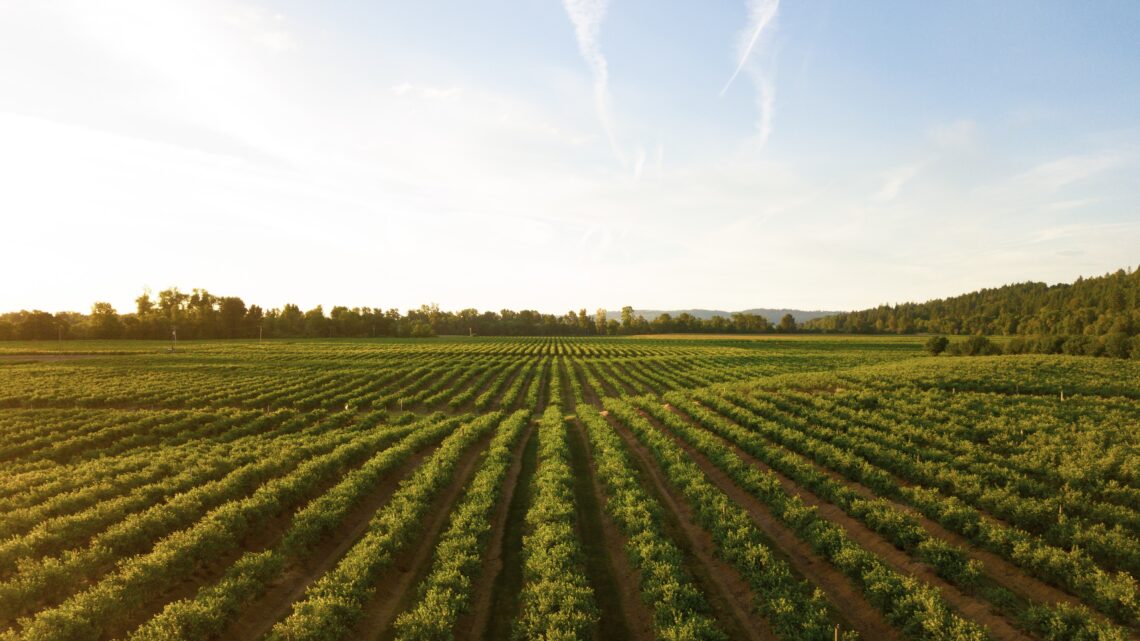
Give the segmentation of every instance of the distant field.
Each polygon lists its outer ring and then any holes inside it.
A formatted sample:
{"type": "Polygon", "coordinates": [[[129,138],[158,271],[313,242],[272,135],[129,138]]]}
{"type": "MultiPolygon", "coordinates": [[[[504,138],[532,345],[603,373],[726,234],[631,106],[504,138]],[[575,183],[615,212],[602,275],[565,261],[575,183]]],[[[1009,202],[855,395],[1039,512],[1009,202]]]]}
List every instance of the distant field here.
{"type": "Polygon", "coordinates": [[[928,357],[921,337],[654,336],[633,338],[473,338],[188,342],[100,342],[0,343],[0,640],[203,639],[781,639],[789,641],[845,639],[1140,639],[1140,362],[1056,356],[928,357]]]}

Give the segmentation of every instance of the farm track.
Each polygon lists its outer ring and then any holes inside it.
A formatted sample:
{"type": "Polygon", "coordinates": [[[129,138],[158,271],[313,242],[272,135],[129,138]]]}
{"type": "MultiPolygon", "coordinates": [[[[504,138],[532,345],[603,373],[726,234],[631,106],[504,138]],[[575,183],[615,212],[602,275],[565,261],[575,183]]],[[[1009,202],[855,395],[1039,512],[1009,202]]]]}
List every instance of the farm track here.
{"type": "Polygon", "coordinates": [[[870,604],[860,590],[844,575],[819,555],[793,531],[779,522],[766,506],[737,484],[702,454],[650,416],[643,413],[642,417],[682,448],[692,461],[697,464],[712,483],[748,512],[752,522],[768,539],[774,552],[787,561],[793,570],[821,589],[830,603],[835,617],[844,629],[856,629],[864,638],[900,641],[902,637],[897,629],[890,625],[876,608],[870,604]]]}
{"type": "MultiPolygon", "coordinates": [[[[940,525],[921,515],[913,506],[892,501],[892,503],[922,519],[924,524],[930,524],[935,529],[927,531],[945,533],[947,540],[956,541],[970,552],[973,557],[988,563],[990,558],[1000,563],[1001,571],[994,576],[994,581],[1000,584],[1011,583],[1007,587],[1014,592],[1043,603],[1072,603],[1081,601],[1061,587],[1031,576],[1021,569],[997,555],[981,548],[957,534],[948,531],[940,525]]],[[[860,457],[900,488],[922,489],[930,487],[914,482],[864,457],[860,457]]],[[[1017,531],[1023,529],[994,515],[983,507],[964,501],[971,506],[982,520],[995,527],[1017,531]]],[[[813,461],[811,456],[793,448],[784,448],[809,462],[817,468],[849,485],[854,484],[872,496],[877,496],[868,488],[859,485],[839,472],[820,466],[813,461]]],[[[1132,629],[1130,634],[1133,639],[1140,639],[1140,630],[1132,629]]],[[[1096,613],[1095,617],[1103,621],[1110,620],[1102,613],[1096,613]]],[[[825,439],[818,439],[825,443],[831,443],[825,439]]]]}
{"type": "Polygon", "coordinates": [[[374,514],[387,503],[402,481],[410,476],[426,458],[438,449],[439,444],[435,443],[418,451],[403,464],[383,478],[366,499],[351,511],[332,537],[325,539],[300,562],[288,568],[259,598],[243,607],[230,624],[217,638],[223,641],[238,641],[261,638],[278,621],[287,616],[294,603],[302,598],[306,589],[335,565],[346,552],[363,536],[374,514]]]}
{"type": "MultiPolygon", "coordinates": [[[[1011,522],[996,514],[977,501],[959,498],[965,503],[975,509],[984,520],[997,527],[1024,530],[1030,531],[1036,536],[1041,536],[1040,532],[1032,532],[1032,528],[1025,528],[1011,522]]],[[[877,467],[890,477],[899,487],[914,488],[930,487],[923,484],[904,477],[869,459],[868,462],[877,467]]],[[[844,431],[850,423],[843,416],[833,413],[829,413],[827,426],[828,430],[844,431]]],[[[868,437],[859,436],[859,441],[864,442],[875,442],[868,437]]],[[[876,426],[863,423],[862,427],[873,430],[878,430],[876,426]]],[[[884,449],[897,450],[896,446],[884,445],[884,449]]],[[[788,408],[782,407],[777,408],[782,412],[788,413],[788,408]]],[[[1102,565],[1107,571],[1113,571],[1113,568],[1102,565]]]]}
{"type": "Polygon", "coordinates": [[[514,480],[514,487],[501,519],[502,528],[497,543],[493,538],[490,546],[497,551],[490,553],[498,557],[497,564],[491,556],[491,564],[501,567],[493,578],[487,577],[492,590],[484,591],[487,609],[473,608],[469,625],[465,626],[461,619],[459,626],[461,630],[466,630],[466,638],[475,641],[496,641],[510,638],[511,625],[520,609],[520,593],[523,581],[523,565],[522,550],[525,531],[525,517],[530,501],[530,486],[537,469],[537,434],[532,420],[519,463],[519,471],[514,480]]]}
{"type": "Polygon", "coordinates": [[[508,376],[498,390],[488,406],[490,408],[499,408],[508,412],[511,408],[505,396],[514,384],[519,378],[524,378],[524,387],[529,364],[524,362],[519,364],[508,376]]]}
{"type": "MultiPolygon", "coordinates": [[[[1042,603],[1065,603],[1076,606],[1081,603],[1079,599],[1059,588],[1030,575],[1020,568],[998,555],[981,548],[971,541],[933,521],[911,506],[886,497],[876,495],[871,489],[833,469],[818,464],[809,457],[788,448],[782,448],[797,455],[808,465],[837,482],[853,490],[868,500],[884,500],[897,510],[916,520],[922,528],[932,536],[962,548],[971,559],[975,559],[983,564],[983,573],[996,583],[1026,599],[1042,603]]],[[[760,469],[770,469],[733,444],[734,452],[760,469]]],[[[783,481],[785,477],[772,470],[783,481]]],[[[773,444],[777,449],[783,446],[773,444]]],[[[674,410],[679,416],[685,416],[674,410]]]]}
{"type": "Polygon", "coordinates": [[[584,399],[588,405],[599,409],[603,406],[601,399],[598,395],[598,391],[586,380],[583,370],[584,365],[582,363],[571,361],[569,367],[571,371],[570,374],[578,378],[582,385],[584,399]]]}
{"type": "MultiPolygon", "coordinates": [[[[235,561],[247,552],[260,552],[270,549],[280,541],[289,527],[295,514],[303,508],[307,502],[324,494],[346,475],[359,468],[369,459],[363,455],[356,463],[341,470],[339,474],[326,479],[307,495],[307,500],[299,501],[291,509],[276,515],[251,532],[236,548],[214,558],[204,565],[197,568],[188,576],[183,577],[175,584],[151,596],[149,601],[141,607],[133,609],[128,618],[104,635],[104,638],[116,639],[124,636],[161,611],[167,603],[179,600],[193,598],[199,590],[218,581],[235,561]]],[[[422,461],[428,451],[436,449],[437,443],[420,450],[412,459],[422,461]]],[[[388,442],[379,451],[392,445],[388,442]]],[[[407,471],[415,468],[414,463],[407,471]]]]}
{"type": "MultiPolygon", "coordinates": [[[[193,595],[200,583],[209,582],[224,572],[226,566],[238,557],[243,550],[239,549],[230,551],[202,567],[195,568],[190,576],[181,578],[161,592],[150,596],[150,600],[164,598],[156,612],[168,601],[193,595]]],[[[120,559],[111,559],[85,571],[85,576],[76,583],[68,585],[65,591],[54,593],[42,602],[41,607],[56,607],[69,599],[97,585],[109,575],[115,572],[120,559]]],[[[249,536],[241,547],[248,549],[260,549],[268,544],[266,538],[283,532],[295,510],[300,509],[300,505],[295,505],[294,509],[277,515],[269,521],[268,527],[259,529],[249,536]]],[[[145,548],[138,550],[137,554],[147,554],[156,543],[180,531],[192,528],[220,505],[204,503],[202,510],[194,517],[172,531],[164,530],[156,539],[149,541],[145,548]]],[[[263,485],[290,474],[301,463],[271,474],[262,481],[263,485]]],[[[238,496],[230,497],[229,501],[242,500],[257,492],[257,487],[251,486],[238,496]]],[[[327,490],[336,480],[331,479],[325,481],[316,491],[315,496],[327,490]]],[[[10,627],[13,622],[0,619],[2,624],[10,627]]],[[[364,463],[363,456],[350,470],[364,463]]],[[[336,446],[329,446],[326,451],[331,451],[336,446]]],[[[56,557],[52,557],[47,561],[53,561],[56,557]]],[[[139,609],[147,607],[144,603],[139,609]]]]}
{"type": "Polygon", "coordinates": [[[664,525],[667,533],[687,552],[687,568],[707,595],[710,605],[730,638],[754,641],[777,641],[766,620],[752,612],[752,604],[755,597],[747,583],[735,570],[716,556],[716,547],[710,534],[698,525],[687,502],[668,481],[646,447],[622,425],[606,416],[610,424],[622,440],[638,469],[651,484],[651,493],[669,512],[664,525]]]}
{"type": "MultiPolygon", "coordinates": [[[[821,517],[843,528],[849,538],[902,574],[916,577],[939,590],[945,600],[966,617],[986,626],[997,641],[1031,641],[1031,637],[1016,628],[1006,619],[995,612],[992,605],[961,590],[943,579],[927,564],[917,561],[832,503],[823,500],[720,436],[710,433],[748,464],[774,476],[786,492],[801,499],[805,505],[816,508],[821,517]]],[[[848,579],[820,558],[789,529],[779,530],[773,537],[785,552],[792,546],[800,548],[792,558],[797,570],[822,587],[836,606],[861,599],[859,612],[875,612],[874,608],[848,579]],[[825,568],[833,570],[834,576],[829,580],[826,570],[809,574],[812,565],[824,564],[825,568]],[[832,591],[832,587],[840,582],[850,589],[832,591]],[[805,555],[806,566],[797,561],[799,555],[805,555]]],[[[754,514],[753,521],[762,527],[764,522],[771,522],[775,519],[758,500],[738,485],[697,450],[656,422],[658,428],[669,433],[719,486],[754,514]]],[[[861,628],[868,621],[852,622],[866,636],[872,632],[861,628]]],[[[875,638],[886,638],[877,630],[875,638]]],[[[687,419],[684,415],[673,410],[675,414],[687,419]]]]}
{"type": "MultiPolygon", "coordinates": [[[[510,509],[520,486],[527,450],[532,454],[531,470],[533,474],[533,449],[531,445],[534,429],[533,424],[529,422],[512,457],[512,463],[502,488],[502,496],[493,518],[492,533],[484,552],[481,570],[473,583],[473,596],[470,611],[460,618],[454,632],[457,639],[463,641],[483,639],[482,631],[487,628],[499,577],[506,571],[508,552],[505,548],[505,543],[510,509]]],[[[517,573],[521,577],[521,558],[518,563],[517,573]]]]}
{"type": "Polygon", "coordinates": [[[452,511],[473,477],[493,435],[490,431],[464,452],[457,465],[450,483],[432,502],[423,525],[412,546],[404,549],[396,555],[388,566],[375,580],[375,589],[364,609],[364,615],[351,636],[355,639],[391,639],[393,634],[392,624],[397,616],[417,599],[417,586],[430,570],[435,549],[440,537],[450,518],[452,511]]]}
{"type": "Polygon", "coordinates": [[[625,540],[603,509],[605,497],[592,464],[587,436],[581,423],[576,418],[571,421],[568,437],[574,481],[577,527],[585,558],[586,573],[593,587],[600,612],[599,628],[596,639],[600,641],[632,639],[638,641],[650,641],[654,638],[652,617],[640,596],[638,572],[631,566],[625,553],[625,540]]]}

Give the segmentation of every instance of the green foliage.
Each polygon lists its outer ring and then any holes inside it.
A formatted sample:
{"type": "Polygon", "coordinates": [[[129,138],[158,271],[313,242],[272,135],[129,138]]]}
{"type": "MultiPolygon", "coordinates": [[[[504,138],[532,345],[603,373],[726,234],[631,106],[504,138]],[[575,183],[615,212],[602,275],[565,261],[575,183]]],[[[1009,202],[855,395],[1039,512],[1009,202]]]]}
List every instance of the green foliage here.
{"type": "MultiPolygon", "coordinates": [[[[511,452],[535,407],[551,403],[539,426],[543,445],[536,481],[517,498],[531,508],[526,527],[526,604],[517,626],[522,636],[589,637],[597,613],[575,535],[576,512],[563,415],[577,412],[589,439],[588,456],[604,495],[604,514],[623,535],[624,550],[659,639],[723,639],[686,555],[663,526],[662,511],[625,445],[628,437],[676,490],[721,555],[761,597],[752,605],[782,639],[833,638],[825,597],[792,575],[743,509],[717,488],[687,454],[695,448],[833,567],[846,574],[904,638],[977,638],[977,625],[947,607],[931,584],[902,574],[825,517],[783,488],[789,482],[825,501],[980,602],[1033,638],[1122,640],[1140,627],[1140,371],[1135,338],[1121,332],[958,342],[984,354],[999,342],[1012,357],[920,358],[925,337],[781,337],[756,340],[671,338],[435,338],[427,340],[185,342],[171,355],[163,342],[7,343],[0,352],[30,359],[57,351],[95,352],[91,359],[0,364],[0,639],[209,639],[225,633],[269,587],[290,579],[322,546],[343,541],[346,521],[392,472],[435,443],[444,442],[400,487],[334,569],[315,581],[274,633],[279,638],[349,638],[394,557],[424,543],[418,533],[436,496],[456,482],[457,463],[476,441],[492,443],[446,524],[419,595],[393,632],[406,638],[448,638],[471,602],[511,452]],[[1080,603],[1027,599],[1017,586],[1026,576],[1053,585],[1080,603]],[[1017,568],[1002,574],[978,562],[984,550],[1017,568]],[[611,410],[606,418],[587,405],[596,401],[611,410]],[[1117,358],[1088,358],[1089,348],[1117,358]]],[[[142,313],[180,318],[236,317],[239,304],[199,292],[165,292],[138,304],[142,313]]],[[[352,316],[336,307],[325,317],[326,329],[352,316]]],[[[430,307],[415,311],[427,325],[445,314],[430,307]]]]}
{"type": "Polygon", "coordinates": [[[505,420],[499,428],[479,469],[460,502],[451,515],[448,526],[436,548],[432,570],[419,587],[419,597],[413,607],[399,616],[395,623],[396,639],[410,641],[432,640],[443,641],[454,638],[454,625],[471,601],[471,588],[482,562],[482,555],[491,532],[491,516],[501,497],[501,487],[511,463],[513,450],[529,417],[528,411],[520,410],[505,420]]]}
{"type": "Polygon", "coordinates": [[[629,405],[617,399],[605,399],[605,408],[633,432],[637,438],[650,450],[669,478],[670,482],[684,494],[701,525],[710,532],[721,556],[743,576],[755,593],[766,595],[755,603],[758,612],[767,619],[778,636],[787,640],[824,641],[832,638],[833,626],[825,599],[819,590],[794,577],[786,562],[772,552],[744,509],[734,503],[708,480],[698,466],[675,444],[651,425],[629,405]]]}
{"type": "Polygon", "coordinates": [[[606,490],[606,511],[627,538],[626,552],[631,564],[641,572],[640,586],[642,598],[652,607],[654,624],[658,638],[679,641],[718,640],[726,638],[709,615],[709,607],[704,597],[683,568],[683,552],[663,534],[659,521],[660,505],[647,494],[624,452],[620,439],[603,417],[594,410],[585,410],[578,415],[586,427],[593,451],[597,472],[606,490]]]}
{"type": "Polygon", "coordinates": [[[1001,348],[984,336],[978,335],[972,335],[964,341],[951,343],[947,350],[949,354],[957,356],[979,356],[994,355],[1002,353],[1001,348]]]}
{"type": "Polygon", "coordinates": [[[936,335],[937,336],[932,336],[926,341],[925,346],[926,349],[931,355],[936,356],[945,351],[949,344],[949,340],[946,336],[936,335]]]}
{"type": "Polygon", "coordinates": [[[809,329],[834,332],[859,333],[896,333],[903,334],[919,332],[971,335],[975,334],[1040,336],[1045,335],[1082,335],[1101,336],[1113,333],[1134,335],[1140,332],[1140,270],[1122,269],[1100,277],[1079,279],[1074,283],[1049,286],[1043,283],[1022,283],[968,293],[945,299],[880,307],[817,319],[806,324],[809,329]]]}
{"type": "Polygon", "coordinates": [[[523,540],[524,584],[519,598],[521,607],[511,633],[515,639],[547,639],[554,640],[589,639],[599,619],[593,592],[584,574],[581,547],[575,532],[574,499],[566,427],[559,406],[551,405],[545,410],[538,427],[538,469],[533,479],[532,500],[526,516],[528,531],[523,540]]]}
{"type": "Polygon", "coordinates": [[[500,421],[501,414],[496,412],[482,416],[464,425],[447,437],[435,453],[404,482],[386,505],[373,518],[366,533],[345,555],[332,570],[306,589],[304,598],[293,605],[292,614],[275,626],[268,638],[274,641],[294,641],[305,639],[327,641],[346,637],[363,613],[363,608],[373,591],[373,583],[379,571],[388,565],[396,554],[413,540],[432,499],[448,481],[463,452],[500,421]]]}

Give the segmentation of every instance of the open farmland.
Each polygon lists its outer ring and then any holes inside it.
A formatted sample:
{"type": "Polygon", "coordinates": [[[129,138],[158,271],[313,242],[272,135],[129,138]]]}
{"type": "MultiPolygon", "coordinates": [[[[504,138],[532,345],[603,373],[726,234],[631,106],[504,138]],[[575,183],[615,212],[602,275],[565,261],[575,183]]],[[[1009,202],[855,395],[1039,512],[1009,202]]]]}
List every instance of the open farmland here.
{"type": "Polygon", "coordinates": [[[201,639],[742,639],[799,641],[843,639],[1140,639],[1140,362],[1067,356],[927,357],[917,337],[706,338],[564,338],[190,342],[167,354],[167,344],[129,341],[9,343],[0,348],[0,640],[201,639]]]}

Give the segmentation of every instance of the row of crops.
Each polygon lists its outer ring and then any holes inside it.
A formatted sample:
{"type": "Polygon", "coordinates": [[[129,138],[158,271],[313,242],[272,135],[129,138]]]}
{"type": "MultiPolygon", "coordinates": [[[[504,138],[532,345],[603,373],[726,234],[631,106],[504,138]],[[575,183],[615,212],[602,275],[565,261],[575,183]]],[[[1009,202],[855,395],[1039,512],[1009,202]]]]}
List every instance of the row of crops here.
{"type": "Polygon", "coordinates": [[[275,345],[260,358],[257,345],[201,347],[179,363],[151,354],[5,366],[1,371],[0,468],[0,639],[537,639],[1064,639],[1131,639],[1140,636],[1140,455],[1137,408],[1113,368],[1069,358],[902,360],[858,345],[844,369],[765,376],[790,351],[811,370],[810,342],[782,341],[774,348],[692,341],[521,339],[465,344],[383,342],[275,345]],[[1065,396],[1048,384],[1066,367],[1074,370],[1065,396]],[[59,383],[22,397],[28,378],[59,383]],[[157,394],[182,374],[179,396],[157,394]]]}
{"type": "MultiPolygon", "coordinates": [[[[539,371],[556,362],[573,362],[591,368],[607,387],[593,390],[597,393],[643,393],[748,379],[778,373],[869,364],[906,358],[922,351],[918,341],[871,343],[838,355],[833,349],[815,349],[803,341],[735,341],[730,347],[686,340],[494,339],[472,338],[413,342],[353,341],[188,344],[175,353],[154,351],[44,363],[17,363],[6,366],[21,375],[0,379],[0,408],[237,409],[388,409],[515,410],[523,406],[520,390],[539,371]]],[[[90,347],[78,342],[63,345],[90,351],[90,347]]]]}

